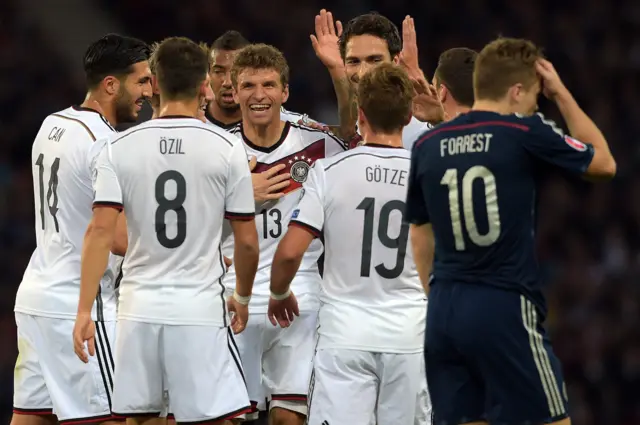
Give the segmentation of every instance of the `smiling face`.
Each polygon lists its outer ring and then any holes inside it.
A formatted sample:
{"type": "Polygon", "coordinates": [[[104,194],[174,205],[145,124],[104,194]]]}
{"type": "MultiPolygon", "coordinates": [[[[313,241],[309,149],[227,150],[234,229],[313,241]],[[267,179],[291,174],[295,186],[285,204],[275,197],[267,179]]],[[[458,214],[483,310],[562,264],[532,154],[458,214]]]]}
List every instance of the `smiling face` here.
{"type": "Polygon", "coordinates": [[[283,86],[280,73],[276,69],[270,68],[261,69],[249,68],[244,68],[238,72],[234,95],[235,101],[239,104],[242,111],[243,120],[253,125],[257,125],[262,126],[280,122],[280,107],[288,98],[288,86],[283,86]]]}
{"type": "Polygon", "coordinates": [[[132,65],[130,73],[120,80],[119,89],[115,101],[116,118],[118,123],[135,122],[144,103],[152,96],[151,73],[148,61],[143,61],[132,65]]]}

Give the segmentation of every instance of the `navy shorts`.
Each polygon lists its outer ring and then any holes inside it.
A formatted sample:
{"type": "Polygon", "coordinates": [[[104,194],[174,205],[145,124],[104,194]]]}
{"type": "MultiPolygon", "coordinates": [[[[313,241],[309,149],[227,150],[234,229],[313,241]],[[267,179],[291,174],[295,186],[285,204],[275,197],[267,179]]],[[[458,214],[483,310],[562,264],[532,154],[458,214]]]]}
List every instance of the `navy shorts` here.
{"type": "Polygon", "coordinates": [[[493,425],[536,425],[557,421],[568,417],[568,402],[559,360],[553,353],[550,342],[542,323],[542,316],[533,304],[519,293],[481,285],[436,282],[430,289],[426,331],[425,354],[429,391],[432,399],[434,416],[433,425],[456,425],[477,421],[487,421],[493,425]]]}

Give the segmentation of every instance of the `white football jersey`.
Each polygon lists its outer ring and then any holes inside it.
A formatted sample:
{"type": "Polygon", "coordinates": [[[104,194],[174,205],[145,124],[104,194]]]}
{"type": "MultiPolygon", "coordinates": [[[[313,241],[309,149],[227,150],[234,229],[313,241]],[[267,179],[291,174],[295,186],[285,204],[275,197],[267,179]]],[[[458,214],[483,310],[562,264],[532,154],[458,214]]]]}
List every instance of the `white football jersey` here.
{"type": "Polygon", "coordinates": [[[319,348],[342,348],[377,352],[406,353],[420,352],[423,348],[427,301],[415,265],[409,239],[409,225],[403,220],[410,163],[410,152],[404,149],[364,145],[333,157],[317,161],[303,187],[304,193],[292,215],[290,225],[298,225],[318,237],[324,231],[325,257],[324,273],[320,298],[322,302],[319,315],[319,348]]]}
{"type": "MultiPolygon", "coordinates": [[[[293,123],[298,123],[301,119],[303,123],[317,123],[317,121],[311,119],[308,115],[290,111],[281,106],[280,113],[281,120],[285,121],[289,121],[293,123]]],[[[239,125],[240,122],[229,124],[225,124],[217,120],[209,114],[208,111],[204,114],[208,123],[220,127],[225,130],[230,130],[239,125]]]]}
{"type": "MultiPolygon", "coordinates": [[[[344,143],[331,134],[287,121],[280,139],[275,145],[269,148],[264,148],[255,145],[244,136],[241,124],[231,131],[243,138],[247,156],[255,156],[258,164],[252,173],[260,173],[280,164],[285,164],[286,168],[281,173],[291,173],[290,185],[284,190],[285,196],[277,201],[264,204],[256,212],[256,224],[260,245],[260,260],[254,284],[253,295],[250,305],[250,312],[255,313],[266,312],[270,293],[269,287],[272,261],[278,244],[286,231],[290,217],[300,195],[300,190],[307,177],[308,171],[317,159],[333,156],[346,150],[344,143]]],[[[313,310],[318,308],[316,295],[319,289],[320,277],[317,262],[323,251],[322,243],[316,239],[306,252],[292,286],[293,290],[298,298],[301,310],[313,310]],[[308,294],[312,296],[307,299],[301,297],[308,294]]],[[[233,238],[229,237],[223,244],[223,251],[228,258],[233,256],[233,238]]],[[[232,266],[224,281],[226,287],[235,287],[235,270],[232,266]]]]}
{"type": "MultiPolygon", "coordinates": [[[[96,157],[103,145],[96,141],[115,133],[108,121],[95,110],[74,106],[48,116],[43,122],[32,147],[32,168],[34,183],[34,191],[36,246],[19,287],[16,298],[15,311],[33,315],[57,318],[75,318],[78,307],[82,248],[85,231],[92,218],[92,168],[96,157]]],[[[105,271],[92,313],[94,320],[114,320],[116,307],[113,268],[105,271]]]]}
{"type": "MultiPolygon", "coordinates": [[[[410,122],[404,127],[402,137],[403,145],[405,149],[411,151],[414,144],[423,133],[433,128],[431,124],[427,122],[423,122],[412,116],[410,122]]],[[[356,141],[357,145],[362,145],[363,143],[362,139],[358,138],[356,141]]],[[[359,135],[360,133],[359,128],[355,128],[359,135]]]]}
{"type": "Polygon", "coordinates": [[[102,152],[98,158],[94,205],[105,205],[123,208],[127,220],[129,241],[122,269],[118,319],[165,324],[227,326],[227,316],[222,279],[225,270],[220,249],[223,219],[253,219],[255,215],[252,181],[243,144],[234,136],[221,129],[188,117],[164,117],[143,123],[120,134],[102,152]]]}

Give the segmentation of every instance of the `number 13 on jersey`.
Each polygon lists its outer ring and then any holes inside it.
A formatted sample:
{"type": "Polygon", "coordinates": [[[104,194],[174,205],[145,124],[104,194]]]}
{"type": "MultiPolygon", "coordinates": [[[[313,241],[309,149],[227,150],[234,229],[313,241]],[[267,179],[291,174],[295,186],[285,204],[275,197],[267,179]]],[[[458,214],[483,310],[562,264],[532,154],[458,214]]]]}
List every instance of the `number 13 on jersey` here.
{"type": "Polygon", "coordinates": [[[466,247],[460,210],[460,205],[462,205],[465,227],[470,240],[476,245],[483,247],[490,246],[498,240],[501,232],[501,226],[495,177],[491,171],[485,167],[479,165],[470,168],[462,177],[462,195],[460,192],[457,169],[451,168],[446,171],[440,183],[449,189],[448,197],[451,220],[456,250],[464,251],[466,247]],[[477,178],[483,181],[485,197],[484,201],[488,222],[488,231],[482,235],[478,230],[475,218],[473,191],[473,185],[477,178]]]}

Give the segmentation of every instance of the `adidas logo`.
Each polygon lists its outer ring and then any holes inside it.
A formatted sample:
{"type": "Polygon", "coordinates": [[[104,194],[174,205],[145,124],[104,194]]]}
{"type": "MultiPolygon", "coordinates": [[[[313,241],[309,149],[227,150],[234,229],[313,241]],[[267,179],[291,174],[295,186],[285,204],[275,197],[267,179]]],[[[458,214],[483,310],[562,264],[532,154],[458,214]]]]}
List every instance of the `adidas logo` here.
{"type": "Polygon", "coordinates": [[[328,421],[324,420],[326,421],[323,421],[321,425],[330,425],[328,421]]]}

